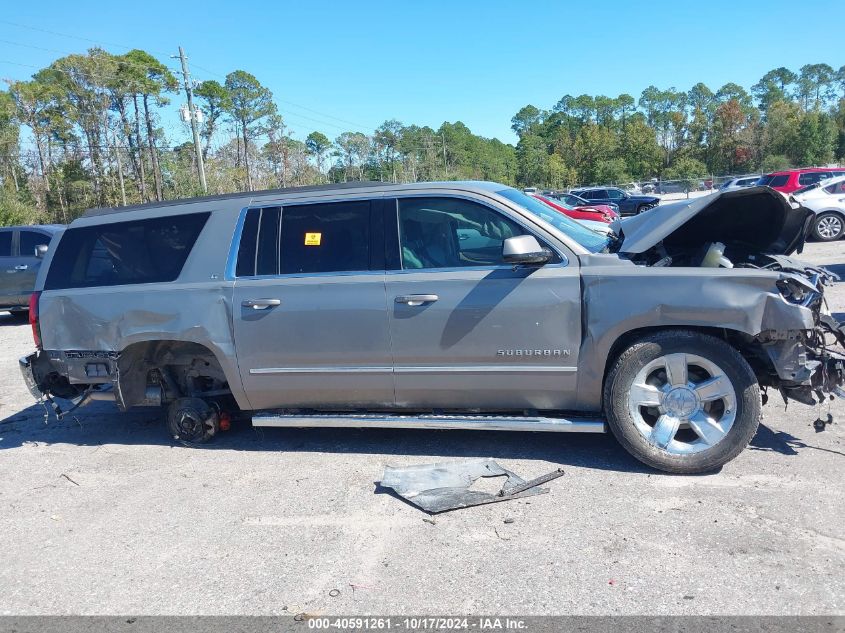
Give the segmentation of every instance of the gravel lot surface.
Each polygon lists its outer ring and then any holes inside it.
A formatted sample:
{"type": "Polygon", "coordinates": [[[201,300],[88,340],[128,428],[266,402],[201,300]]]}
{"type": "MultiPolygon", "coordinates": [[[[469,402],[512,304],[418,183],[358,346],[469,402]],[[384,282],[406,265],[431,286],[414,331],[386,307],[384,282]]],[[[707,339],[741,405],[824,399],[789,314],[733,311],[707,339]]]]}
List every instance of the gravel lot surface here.
{"type": "MultiPolygon", "coordinates": [[[[169,441],[160,411],[151,408],[120,415],[112,405],[97,403],[58,423],[30,398],[18,373],[17,359],[33,347],[28,326],[0,313],[0,543],[0,614],[281,614],[288,613],[423,614],[840,614],[845,613],[845,510],[842,491],[845,472],[845,402],[837,401],[829,407],[838,422],[820,434],[810,425],[821,411],[791,402],[787,412],[774,394],[752,446],[717,474],[692,477],[661,475],[632,460],[610,436],[447,431],[234,429],[204,448],[187,448],[169,441]],[[385,465],[406,465],[489,456],[528,479],[562,466],[567,474],[549,484],[550,494],[430,517],[376,486],[385,465]]],[[[831,266],[845,277],[845,241],[832,244],[810,244],[802,258],[831,266]]],[[[845,319],[845,281],[830,291],[831,309],[845,319]]]]}

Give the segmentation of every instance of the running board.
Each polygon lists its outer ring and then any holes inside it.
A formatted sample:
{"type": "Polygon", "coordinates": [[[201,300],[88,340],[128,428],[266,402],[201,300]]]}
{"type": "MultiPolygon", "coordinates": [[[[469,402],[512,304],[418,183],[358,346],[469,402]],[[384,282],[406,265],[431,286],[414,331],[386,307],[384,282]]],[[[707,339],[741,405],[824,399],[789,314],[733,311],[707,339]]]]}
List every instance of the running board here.
{"type": "Polygon", "coordinates": [[[431,414],[411,415],[331,414],[298,415],[261,412],[252,416],[253,427],[263,427],[300,428],[304,427],[335,428],[368,428],[440,429],[515,431],[603,433],[607,431],[603,420],[591,418],[567,418],[532,416],[439,415],[431,414]]]}

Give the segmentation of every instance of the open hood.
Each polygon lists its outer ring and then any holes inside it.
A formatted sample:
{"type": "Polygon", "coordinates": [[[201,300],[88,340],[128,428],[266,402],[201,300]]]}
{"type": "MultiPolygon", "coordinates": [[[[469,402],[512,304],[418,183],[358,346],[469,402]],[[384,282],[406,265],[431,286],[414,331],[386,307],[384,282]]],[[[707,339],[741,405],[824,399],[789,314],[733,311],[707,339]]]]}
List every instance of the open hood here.
{"type": "Polygon", "coordinates": [[[721,242],[735,250],[776,255],[789,255],[802,249],[814,212],[799,205],[791,205],[783,195],[768,187],[753,187],[734,191],[720,192],[705,196],[658,206],[639,215],[622,220],[619,225],[623,240],[617,252],[634,255],[643,253],[662,242],[667,249],[694,249],[713,242],[721,242]]]}

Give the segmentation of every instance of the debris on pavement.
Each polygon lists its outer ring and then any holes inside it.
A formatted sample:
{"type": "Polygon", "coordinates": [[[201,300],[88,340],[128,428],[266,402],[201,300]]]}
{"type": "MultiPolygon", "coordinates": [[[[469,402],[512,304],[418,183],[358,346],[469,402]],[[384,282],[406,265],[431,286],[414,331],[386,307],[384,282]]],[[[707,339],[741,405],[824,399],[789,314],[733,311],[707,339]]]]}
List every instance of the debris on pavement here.
{"type": "Polygon", "coordinates": [[[548,488],[539,488],[540,485],[563,475],[563,469],[558,469],[540,477],[526,481],[513,472],[503,468],[491,459],[480,459],[464,462],[454,462],[418,465],[406,467],[386,467],[379,486],[392,489],[403,498],[420,508],[432,514],[457,509],[521,498],[549,492],[548,488]],[[470,489],[477,479],[506,476],[502,489],[496,494],[470,489]]]}
{"type": "Polygon", "coordinates": [[[497,537],[502,540],[507,541],[511,540],[510,537],[506,537],[501,535],[498,530],[498,528],[494,528],[494,531],[497,537]]]}
{"type": "Polygon", "coordinates": [[[64,478],[71,483],[77,486],[80,486],[80,484],[64,473],[61,473],[60,477],[64,478]]]}

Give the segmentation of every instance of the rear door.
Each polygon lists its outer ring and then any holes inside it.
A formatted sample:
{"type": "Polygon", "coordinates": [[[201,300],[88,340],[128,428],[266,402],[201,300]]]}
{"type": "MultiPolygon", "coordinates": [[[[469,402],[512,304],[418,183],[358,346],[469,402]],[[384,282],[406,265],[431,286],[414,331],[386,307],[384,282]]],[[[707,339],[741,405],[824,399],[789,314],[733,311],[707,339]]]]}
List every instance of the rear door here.
{"type": "Polygon", "coordinates": [[[347,409],[393,406],[394,398],[384,279],[384,242],[380,200],[361,200],[292,204],[250,209],[244,213],[234,277],[234,333],[240,374],[247,397],[254,409],[297,407],[347,409]]]}
{"type": "Polygon", "coordinates": [[[386,204],[386,231],[388,250],[387,296],[394,363],[397,406],[428,410],[440,408],[496,410],[553,409],[574,406],[575,370],[580,340],[580,284],[577,263],[557,255],[556,261],[541,267],[515,267],[502,263],[502,241],[511,236],[533,233],[525,225],[480,200],[446,196],[402,197],[386,204]]]}

